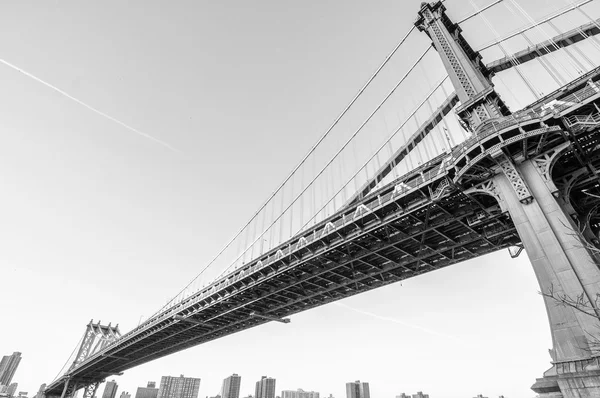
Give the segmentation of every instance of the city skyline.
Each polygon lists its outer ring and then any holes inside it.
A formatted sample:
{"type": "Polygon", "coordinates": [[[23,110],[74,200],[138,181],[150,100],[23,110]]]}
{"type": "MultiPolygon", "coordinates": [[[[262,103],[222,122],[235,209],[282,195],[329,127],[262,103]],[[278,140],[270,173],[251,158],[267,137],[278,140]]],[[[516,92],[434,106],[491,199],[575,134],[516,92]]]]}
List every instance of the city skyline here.
{"type": "MultiPolygon", "coordinates": [[[[197,398],[197,392],[202,378],[186,377],[180,375],[179,377],[167,376],[161,376],[161,385],[165,385],[161,396],[175,398],[197,398]]],[[[318,398],[322,395],[316,391],[306,391],[300,387],[294,390],[282,389],[278,396],[275,388],[276,378],[263,376],[255,384],[255,395],[257,390],[263,397],[288,398],[318,398]]],[[[358,380],[346,383],[346,398],[370,398],[369,383],[358,380]]],[[[230,391],[228,398],[234,398],[240,394],[241,375],[234,373],[224,379],[221,393],[217,397],[224,398],[223,391],[230,391]]],[[[159,389],[154,381],[148,381],[145,387],[138,387],[134,398],[157,398],[159,389]]],[[[27,392],[16,393],[18,383],[11,383],[11,386],[2,386],[6,390],[0,390],[0,397],[5,396],[9,398],[27,398],[27,392]]],[[[99,385],[104,388],[102,398],[108,398],[116,396],[119,385],[112,379],[99,385]]],[[[429,398],[429,394],[425,394],[420,391],[415,394],[402,393],[395,398],[429,398]]],[[[41,394],[47,384],[41,384],[37,393],[30,398],[44,398],[41,394]]],[[[121,391],[119,398],[131,398],[131,392],[121,391]]],[[[258,398],[257,396],[250,394],[246,397],[258,398]]],[[[335,398],[331,393],[327,398],[335,398]]],[[[486,398],[479,394],[475,397],[486,398]]]]}
{"type": "MultiPolygon", "coordinates": [[[[167,151],[86,113],[11,70],[0,70],[8,85],[0,102],[7,115],[3,126],[8,135],[1,163],[7,173],[3,237],[9,244],[0,261],[8,267],[7,297],[16,297],[25,285],[34,292],[8,310],[8,318],[24,322],[20,330],[9,330],[0,345],[4,353],[16,348],[27,354],[15,377],[27,392],[53,380],[91,316],[123,325],[127,332],[159,308],[203,266],[311,146],[320,131],[412,23],[419,1],[401,5],[386,1],[371,7],[340,3],[321,6],[318,13],[307,3],[292,11],[271,2],[241,11],[215,5],[192,6],[165,11],[154,2],[142,18],[138,11],[110,3],[105,11],[84,6],[56,9],[13,4],[1,18],[10,33],[0,40],[7,58],[60,86],[186,151],[187,158],[167,151]],[[61,332],[44,342],[21,330],[34,330],[36,323],[23,317],[24,310],[38,305],[41,324],[52,324],[61,309],[61,332]],[[243,56],[229,54],[240,40],[243,56]],[[28,19],[38,22],[30,29],[17,22],[28,19]],[[361,20],[361,32],[351,32],[356,20],[361,20]],[[230,33],[240,24],[244,37],[230,33]],[[52,295],[42,294],[50,285],[57,287],[52,295]],[[236,202],[243,191],[245,203],[236,202]]],[[[128,370],[117,379],[125,391],[136,391],[143,374],[158,379],[165,369],[202,376],[201,396],[216,394],[225,375],[234,370],[244,377],[243,396],[262,374],[273,374],[279,386],[292,390],[302,385],[341,398],[345,381],[357,378],[369,380],[380,395],[394,396],[399,391],[434,390],[462,377],[458,368],[474,367],[474,390],[501,392],[500,380],[514,380],[514,391],[526,391],[550,360],[546,350],[551,346],[543,306],[527,256],[509,261],[508,253],[502,252],[293,316],[291,324],[268,324],[128,370]],[[407,386],[397,384],[389,367],[389,358],[407,358],[394,372],[411,375],[407,386]],[[435,381],[417,372],[437,357],[444,372],[435,381]],[[522,370],[510,369],[511,352],[520,352],[526,364],[522,370]],[[285,370],[279,363],[283,354],[294,360],[285,370]],[[503,337],[511,342],[510,350],[493,343],[503,337]],[[510,298],[502,293],[510,285],[510,298]]],[[[492,37],[467,25],[464,34],[479,45],[492,37]]],[[[455,0],[445,2],[456,19],[473,11],[455,0]]],[[[403,57],[409,59],[417,53],[411,48],[403,57]]]]}

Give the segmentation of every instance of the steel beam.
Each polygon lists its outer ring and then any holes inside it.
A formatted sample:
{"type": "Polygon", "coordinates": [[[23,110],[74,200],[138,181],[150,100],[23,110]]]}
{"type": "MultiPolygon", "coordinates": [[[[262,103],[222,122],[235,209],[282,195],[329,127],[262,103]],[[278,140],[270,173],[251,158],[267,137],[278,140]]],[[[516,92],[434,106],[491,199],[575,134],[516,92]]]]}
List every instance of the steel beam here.
{"type": "Polygon", "coordinates": [[[265,315],[259,314],[255,312],[251,312],[250,315],[252,317],[263,319],[271,321],[274,321],[282,323],[289,323],[292,321],[288,318],[281,318],[265,315]]]}

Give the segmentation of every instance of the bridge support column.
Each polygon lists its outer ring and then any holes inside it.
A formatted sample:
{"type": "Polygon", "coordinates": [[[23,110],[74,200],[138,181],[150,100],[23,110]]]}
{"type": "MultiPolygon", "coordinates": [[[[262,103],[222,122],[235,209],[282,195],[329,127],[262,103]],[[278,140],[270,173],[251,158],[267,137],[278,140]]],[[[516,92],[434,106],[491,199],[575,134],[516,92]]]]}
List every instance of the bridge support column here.
{"type": "Polygon", "coordinates": [[[95,394],[100,383],[98,381],[87,386],[84,391],[83,398],[94,398],[95,396],[95,394]]]}
{"type": "Polygon", "coordinates": [[[68,379],[65,383],[62,393],[60,397],[61,398],[71,398],[77,390],[77,382],[74,381],[70,379],[68,379]]]}
{"type": "MultiPolygon", "coordinates": [[[[533,161],[528,160],[517,166],[505,164],[508,158],[499,162],[503,172],[494,176],[494,184],[501,199],[501,206],[510,213],[533,267],[542,292],[568,296],[574,299],[583,294],[584,299],[593,305],[600,290],[600,269],[584,244],[575,233],[576,229],[551,192],[543,176],[543,170],[539,169],[533,161]]],[[[598,320],[573,308],[561,306],[552,298],[544,297],[545,304],[550,324],[553,346],[550,351],[553,365],[531,388],[542,397],[584,398],[600,397],[600,353],[591,346],[592,336],[599,334],[598,320]]]]}

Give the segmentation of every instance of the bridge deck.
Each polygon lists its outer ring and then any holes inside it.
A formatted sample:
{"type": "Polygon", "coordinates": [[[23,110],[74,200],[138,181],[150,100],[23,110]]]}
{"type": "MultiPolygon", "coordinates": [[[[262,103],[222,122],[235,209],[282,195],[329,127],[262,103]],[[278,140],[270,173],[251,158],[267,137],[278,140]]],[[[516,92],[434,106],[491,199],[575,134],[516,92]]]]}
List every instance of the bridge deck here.
{"type": "Polygon", "coordinates": [[[48,386],[46,395],[60,395],[68,377],[83,383],[92,383],[141,364],[190,347],[267,322],[252,313],[280,318],[385,285],[432,271],[520,243],[520,239],[508,214],[501,211],[496,201],[491,196],[471,194],[459,180],[471,170],[473,161],[489,142],[496,140],[526,152],[531,144],[539,149],[564,138],[558,133],[548,139],[546,135],[558,129],[546,124],[559,123],[562,113],[581,106],[600,95],[594,85],[585,84],[588,79],[599,79],[599,68],[517,114],[485,123],[478,134],[457,147],[452,153],[442,155],[352,205],[245,266],[230,273],[203,290],[162,312],[125,335],[108,347],[92,356],[71,372],[48,386]],[[546,126],[543,135],[531,130],[527,125],[546,126]]]}

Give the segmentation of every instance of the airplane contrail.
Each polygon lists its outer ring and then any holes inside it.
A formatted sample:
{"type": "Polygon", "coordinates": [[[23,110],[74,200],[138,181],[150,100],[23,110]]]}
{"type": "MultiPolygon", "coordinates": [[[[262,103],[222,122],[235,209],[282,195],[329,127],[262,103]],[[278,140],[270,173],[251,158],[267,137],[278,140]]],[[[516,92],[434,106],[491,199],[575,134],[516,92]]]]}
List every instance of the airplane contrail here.
{"type": "Polygon", "coordinates": [[[451,335],[445,334],[426,328],[399,320],[394,318],[383,316],[373,313],[355,308],[346,305],[338,302],[334,302],[333,304],[361,314],[369,316],[378,319],[391,322],[422,331],[429,334],[454,340],[462,344],[468,344],[463,340],[451,335]]]}
{"type": "Polygon", "coordinates": [[[7,61],[0,58],[0,63],[5,65],[13,69],[57,92],[67,98],[75,102],[93,112],[123,127],[128,130],[152,141],[176,153],[180,153],[182,152],[169,144],[161,140],[143,132],[91,106],[51,84],[41,79],[17,66],[7,61]]]}

